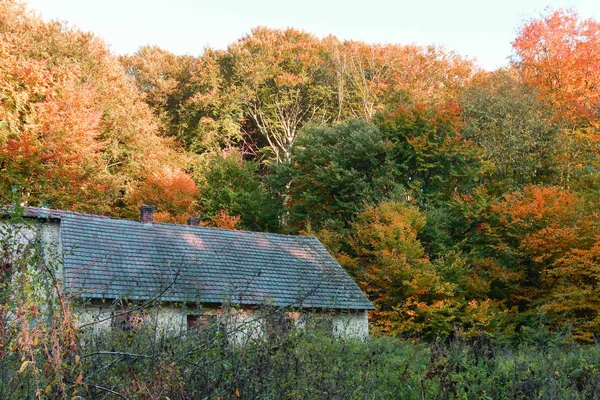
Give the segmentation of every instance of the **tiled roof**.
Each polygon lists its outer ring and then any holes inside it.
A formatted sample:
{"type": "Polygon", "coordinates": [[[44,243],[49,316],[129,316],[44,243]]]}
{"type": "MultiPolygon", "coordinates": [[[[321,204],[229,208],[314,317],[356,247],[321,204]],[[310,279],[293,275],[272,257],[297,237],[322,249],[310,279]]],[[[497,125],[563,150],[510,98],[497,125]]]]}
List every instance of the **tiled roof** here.
{"type": "MultiPolygon", "coordinates": [[[[29,218],[49,219],[54,220],[60,220],[61,215],[65,213],[65,211],[45,208],[32,207],[28,206],[22,208],[22,217],[29,218]]],[[[8,205],[0,206],[0,216],[6,216],[14,212],[14,208],[8,205]]]]}
{"type": "Polygon", "coordinates": [[[157,297],[164,301],[214,303],[230,301],[237,304],[287,306],[336,309],[373,309],[372,305],[353,280],[332,257],[316,238],[308,236],[293,236],[160,223],[143,224],[139,222],[66,212],[61,212],[61,242],[65,253],[64,266],[66,284],[69,291],[88,298],[147,300],[157,297]]]}

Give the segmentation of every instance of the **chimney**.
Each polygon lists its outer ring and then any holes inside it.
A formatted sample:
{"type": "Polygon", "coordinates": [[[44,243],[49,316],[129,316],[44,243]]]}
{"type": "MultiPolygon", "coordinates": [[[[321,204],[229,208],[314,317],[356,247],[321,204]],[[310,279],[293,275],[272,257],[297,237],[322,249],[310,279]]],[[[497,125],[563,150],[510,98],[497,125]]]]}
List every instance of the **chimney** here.
{"type": "Polygon", "coordinates": [[[154,211],[155,207],[150,205],[143,205],[141,206],[140,207],[140,222],[143,224],[148,224],[153,222],[154,211]]]}
{"type": "Polygon", "coordinates": [[[191,226],[199,226],[200,224],[200,218],[195,217],[191,217],[187,219],[187,224],[191,226]]]}

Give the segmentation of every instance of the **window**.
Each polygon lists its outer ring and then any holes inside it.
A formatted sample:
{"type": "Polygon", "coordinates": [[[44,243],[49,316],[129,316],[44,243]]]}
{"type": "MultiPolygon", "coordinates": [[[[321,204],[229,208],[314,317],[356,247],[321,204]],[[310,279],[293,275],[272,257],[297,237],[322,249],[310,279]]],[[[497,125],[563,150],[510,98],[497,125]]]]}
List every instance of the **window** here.
{"type": "Polygon", "coordinates": [[[123,306],[114,310],[112,314],[111,324],[112,328],[118,329],[127,332],[131,331],[140,327],[148,318],[148,314],[144,313],[143,310],[130,310],[128,306],[123,306]]]}
{"type": "Polygon", "coordinates": [[[216,322],[217,314],[187,314],[187,326],[188,330],[203,329],[208,328],[216,322]]]}
{"type": "Polygon", "coordinates": [[[270,315],[267,315],[266,322],[266,333],[268,337],[273,339],[279,337],[285,336],[292,330],[295,325],[296,319],[296,313],[291,313],[283,311],[278,310],[274,310],[270,315]]]}

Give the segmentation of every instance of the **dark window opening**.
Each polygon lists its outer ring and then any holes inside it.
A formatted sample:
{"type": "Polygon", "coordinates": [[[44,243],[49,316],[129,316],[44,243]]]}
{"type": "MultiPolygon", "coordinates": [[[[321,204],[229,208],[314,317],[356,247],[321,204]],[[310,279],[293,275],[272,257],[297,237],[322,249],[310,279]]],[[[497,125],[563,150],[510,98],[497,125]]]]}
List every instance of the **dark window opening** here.
{"type": "Polygon", "coordinates": [[[187,314],[187,324],[188,330],[203,329],[207,328],[215,323],[217,316],[213,314],[187,314]]]}
{"type": "Polygon", "coordinates": [[[112,328],[118,329],[127,332],[137,329],[148,319],[148,314],[142,312],[138,310],[134,311],[130,311],[128,307],[126,306],[115,310],[113,313],[111,323],[112,328]]]}
{"type": "Polygon", "coordinates": [[[281,311],[276,311],[267,317],[266,322],[266,333],[269,338],[277,338],[286,335],[291,332],[295,325],[296,318],[294,313],[285,312],[281,311]]]}

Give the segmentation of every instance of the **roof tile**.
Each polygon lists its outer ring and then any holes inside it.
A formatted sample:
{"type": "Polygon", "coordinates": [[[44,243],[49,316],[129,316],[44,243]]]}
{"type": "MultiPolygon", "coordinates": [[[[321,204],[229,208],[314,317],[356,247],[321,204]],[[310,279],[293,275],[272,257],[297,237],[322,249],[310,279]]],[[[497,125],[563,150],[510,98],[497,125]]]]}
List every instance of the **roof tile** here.
{"type": "Polygon", "coordinates": [[[62,245],[65,252],[65,279],[69,290],[89,298],[124,298],[145,300],[158,296],[166,301],[216,303],[227,301],[240,304],[309,307],[337,309],[373,309],[372,305],[357,285],[316,238],[308,236],[293,236],[160,223],[144,224],[138,222],[61,211],[60,216],[62,245]]]}

